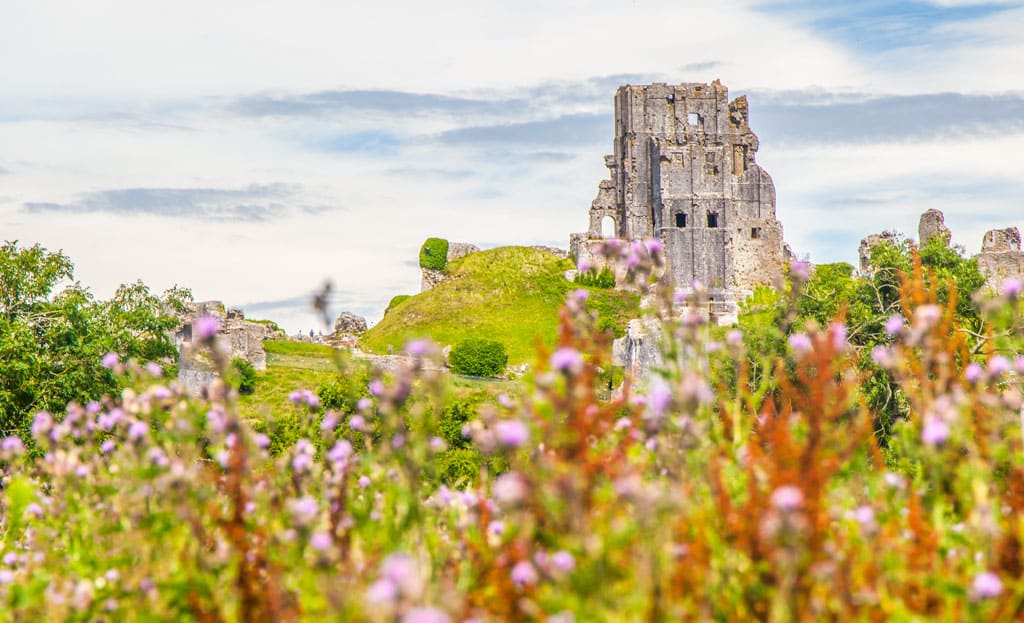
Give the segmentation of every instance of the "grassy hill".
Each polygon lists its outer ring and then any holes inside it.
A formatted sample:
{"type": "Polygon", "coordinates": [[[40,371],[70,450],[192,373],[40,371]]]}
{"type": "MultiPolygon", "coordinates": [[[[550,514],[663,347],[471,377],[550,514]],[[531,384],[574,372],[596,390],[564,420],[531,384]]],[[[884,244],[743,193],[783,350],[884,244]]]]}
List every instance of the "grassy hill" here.
{"type": "MultiPolygon", "coordinates": [[[[547,344],[553,344],[557,333],[558,313],[567,293],[579,287],[563,278],[564,271],[573,268],[571,261],[560,259],[546,251],[524,247],[502,247],[471,254],[449,264],[445,270],[451,278],[431,290],[412,296],[398,304],[359,340],[362,348],[371,352],[386,353],[389,346],[397,352],[410,338],[429,337],[442,345],[453,345],[466,337],[483,337],[505,343],[511,364],[530,362],[535,354],[535,337],[547,344]]],[[[614,290],[590,288],[589,305],[621,331],[629,319],[638,316],[638,296],[614,290]]]]}

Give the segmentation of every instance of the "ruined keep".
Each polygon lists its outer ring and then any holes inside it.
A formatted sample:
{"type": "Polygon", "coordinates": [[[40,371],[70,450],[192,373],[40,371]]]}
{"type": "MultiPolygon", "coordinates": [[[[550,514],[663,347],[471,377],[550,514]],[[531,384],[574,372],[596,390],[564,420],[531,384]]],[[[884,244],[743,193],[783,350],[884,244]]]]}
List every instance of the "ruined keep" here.
{"type": "Polygon", "coordinates": [[[748,105],[745,96],[729,101],[727,88],[717,81],[710,84],[692,83],[673,85],[620,86],[615,96],[615,126],[614,153],[604,157],[611,176],[602,182],[590,209],[589,232],[571,236],[570,251],[576,261],[599,267],[601,260],[594,255],[604,237],[631,240],[659,238],[665,247],[668,277],[675,286],[686,288],[696,280],[708,286],[713,301],[732,304],[759,284],[775,282],[783,273],[786,260],[781,223],[775,218],[775,189],[771,178],[754,160],[759,144],[748,123],[748,105]]]}

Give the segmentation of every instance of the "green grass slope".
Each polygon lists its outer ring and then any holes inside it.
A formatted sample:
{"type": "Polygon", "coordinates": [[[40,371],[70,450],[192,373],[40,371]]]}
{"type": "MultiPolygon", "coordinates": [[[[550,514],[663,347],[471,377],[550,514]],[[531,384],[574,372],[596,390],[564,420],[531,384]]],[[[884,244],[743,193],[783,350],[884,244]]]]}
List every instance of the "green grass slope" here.
{"type": "MultiPolygon", "coordinates": [[[[545,344],[552,345],[557,335],[558,313],[567,293],[579,287],[563,278],[564,271],[573,268],[571,261],[559,259],[549,252],[525,247],[503,247],[471,254],[449,264],[445,271],[451,278],[433,289],[411,297],[395,305],[382,320],[360,339],[361,347],[371,352],[386,353],[389,346],[397,352],[410,339],[428,337],[442,345],[453,345],[466,337],[482,337],[499,341],[506,345],[510,365],[532,361],[535,354],[535,340],[538,336],[545,344]]],[[[621,332],[628,320],[638,315],[638,297],[633,294],[612,290],[590,288],[589,306],[621,332]]]]}

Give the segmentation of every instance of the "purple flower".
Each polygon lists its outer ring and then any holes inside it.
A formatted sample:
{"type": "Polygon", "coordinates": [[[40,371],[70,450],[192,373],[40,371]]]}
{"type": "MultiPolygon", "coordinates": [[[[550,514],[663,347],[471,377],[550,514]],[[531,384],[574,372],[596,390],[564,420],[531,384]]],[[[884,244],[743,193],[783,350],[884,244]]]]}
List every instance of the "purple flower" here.
{"type": "Polygon", "coordinates": [[[979,364],[972,362],[964,369],[964,379],[970,383],[975,383],[979,381],[983,374],[983,369],[979,364]]]}
{"type": "Polygon", "coordinates": [[[310,538],[310,547],[316,551],[321,552],[326,552],[332,547],[332,540],[329,534],[325,532],[319,531],[313,533],[310,538]]]}
{"type": "Polygon", "coordinates": [[[550,559],[551,566],[556,570],[564,573],[568,573],[574,570],[575,566],[575,559],[568,551],[560,550],[552,555],[550,559]]]}
{"type": "Polygon", "coordinates": [[[302,473],[308,470],[312,463],[312,458],[307,454],[298,454],[293,457],[291,464],[292,470],[297,473],[302,473]]]}
{"type": "Polygon", "coordinates": [[[0,585],[5,584],[11,584],[14,580],[14,572],[9,569],[0,569],[0,585]]]}
{"type": "Polygon", "coordinates": [[[32,436],[38,439],[48,434],[53,425],[54,421],[52,415],[45,411],[40,411],[35,416],[31,428],[32,436]]]}
{"type": "Polygon", "coordinates": [[[258,433],[253,437],[253,441],[256,446],[262,449],[268,448],[270,444],[270,439],[266,434],[258,433]]]}
{"type": "Polygon", "coordinates": [[[159,447],[151,447],[147,453],[148,460],[155,466],[161,468],[166,468],[169,464],[169,460],[165,452],[159,447]]]}
{"type": "Polygon", "coordinates": [[[357,409],[361,412],[365,412],[370,410],[373,406],[373,402],[370,398],[364,397],[359,399],[357,403],[357,409]]]}
{"type": "Polygon", "coordinates": [[[496,479],[493,486],[493,493],[498,501],[505,504],[514,504],[524,499],[527,493],[527,485],[521,474],[511,471],[503,474],[496,479]]]}
{"type": "Polygon", "coordinates": [[[1003,585],[998,575],[987,571],[976,576],[973,582],[973,589],[975,594],[981,598],[992,598],[997,596],[1002,593],[1003,585]]]}
{"type": "Polygon", "coordinates": [[[319,512],[319,507],[316,500],[308,496],[291,500],[289,505],[289,509],[295,522],[299,526],[304,526],[309,524],[315,519],[319,512]]]}
{"type": "Polygon", "coordinates": [[[384,383],[379,379],[374,379],[368,384],[368,389],[372,396],[378,397],[382,396],[385,390],[384,383]]]}
{"type": "Polygon", "coordinates": [[[653,255],[654,254],[659,253],[663,250],[663,246],[660,240],[656,239],[647,239],[644,243],[649,253],[653,255]]]}
{"type": "Polygon", "coordinates": [[[20,455],[24,449],[24,445],[21,439],[17,436],[9,436],[0,441],[0,451],[6,454],[20,455]]]}
{"type": "Polygon", "coordinates": [[[902,316],[898,315],[894,315],[889,317],[885,324],[885,330],[888,335],[894,336],[900,333],[903,329],[905,324],[902,316]]]}
{"type": "Polygon", "coordinates": [[[398,587],[390,580],[386,578],[382,578],[373,583],[367,590],[366,601],[372,604],[383,604],[390,603],[396,600],[398,596],[398,587]]]}
{"type": "Polygon", "coordinates": [[[887,368],[892,366],[894,362],[891,351],[887,348],[883,346],[877,346],[872,349],[871,356],[872,361],[883,368],[887,368]]]}
{"type": "Polygon", "coordinates": [[[116,446],[115,442],[111,439],[107,439],[100,444],[100,449],[101,453],[107,454],[113,450],[116,446]]]}
{"type": "Polygon", "coordinates": [[[503,521],[499,520],[494,520],[489,523],[487,528],[487,532],[494,535],[498,536],[502,535],[505,531],[505,525],[503,521]]]}
{"type": "Polygon", "coordinates": [[[668,387],[663,383],[659,383],[650,388],[647,398],[647,403],[652,414],[656,417],[662,416],[665,412],[672,400],[672,394],[668,387]]]}
{"type": "Polygon", "coordinates": [[[809,264],[805,262],[794,260],[790,265],[790,275],[795,279],[802,281],[807,281],[809,278],[809,264]]]}
{"type": "Polygon", "coordinates": [[[778,510],[787,511],[795,510],[803,505],[804,499],[803,493],[798,487],[791,485],[784,485],[775,489],[772,493],[770,500],[772,505],[778,510]]]}
{"type": "Polygon", "coordinates": [[[405,353],[414,357],[421,357],[425,355],[429,352],[431,345],[431,341],[424,339],[410,340],[405,346],[405,353]]]}
{"type": "Polygon", "coordinates": [[[513,583],[518,587],[531,586],[537,583],[539,578],[536,570],[530,562],[526,561],[520,561],[513,566],[510,576],[513,583]]]}
{"type": "Polygon", "coordinates": [[[360,488],[367,488],[371,483],[370,478],[364,475],[359,477],[357,483],[360,488]]]}
{"type": "Polygon", "coordinates": [[[509,448],[517,448],[526,444],[529,440],[530,436],[530,432],[527,426],[519,420],[511,419],[513,420],[503,420],[496,423],[494,427],[495,436],[500,444],[509,448]]]}
{"type": "Polygon", "coordinates": [[[838,322],[832,322],[830,325],[830,331],[832,338],[833,347],[840,351],[845,349],[847,345],[848,330],[845,324],[838,322]]]}
{"type": "Polygon", "coordinates": [[[145,367],[148,373],[152,376],[157,378],[161,377],[163,373],[163,369],[161,365],[155,362],[148,362],[145,367]]]}
{"type": "Polygon", "coordinates": [[[640,261],[639,256],[634,253],[630,253],[626,260],[626,264],[628,268],[634,268],[639,265],[640,261]]]}
{"type": "Polygon", "coordinates": [[[328,453],[327,458],[337,466],[342,467],[346,464],[348,459],[353,454],[353,448],[350,442],[344,439],[342,439],[337,441],[328,453]]]}
{"type": "Polygon", "coordinates": [[[1018,297],[1024,288],[1024,283],[1019,279],[1011,277],[1004,280],[1001,285],[1001,291],[1003,295],[1012,298],[1018,297]]]}
{"type": "Polygon", "coordinates": [[[589,297],[589,292],[584,289],[581,288],[574,290],[571,294],[572,299],[581,304],[585,302],[589,297]]]}
{"type": "Polygon", "coordinates": [[[931,304],[920,306],[914,310],[914,315],[916,323],[926,328],[928,328],[935,324],[942,316],[942,309],[938,305],[931,304]]]}
{"type": "Polygon", "coordinates": [[[737,329],[735,329],[728,332],[726,336],[726,344],[731,347],[738,347],[742,345],[743,341],[743,332],[737,329]]]}
{"type": "Polygon", "coordinates": [[[430,607],[419,607],[408,610],[401,619],[401,623],[450,623],[450,618],[446,613],[436,608],[430,607]]]}
{"type": "Polygon", "coordinates": [[[583,358],[579,351],[570,347],[563,347],[556,350],[552,355],[550,361],[552,368],[567,374],[574,374],[579,372],[583,366],[583,358]]]}
{"type": "Polygon", "coordinates": [[[147,424],[141,421],[135,420],[130,426],[127,433],[130,441],[139,441],[147,435],[149,428],[147,424]]]}
{"type": "Polygon", "coordinates": [[[217,334],[220,328],[220,322],[218,318],[214,316],[204,315],[196,319],[194,326],[194,332],[197,337],[203,340],[210,340],[217,334]]]}
{"type": "Polygon", "coordinates": [[[577,265],[577,269],[579,273],[585,273],[590,271],[592,267],[590,262],[585,259],[581,259],[577,265]]]}
{"type": "Polygon", "coordinates": [[[790,336],[787,342],[794,352],[800,355],[804,355],[812,350],[812,342],[809,336],[804,333],[797,333],[790,336]]]}
{"type": "Polygon", "coordinates": [[[988,372],[995,377],[1009,372],[1012,368],[1012,364],[1008,358],[1000,355],[995,355],[988,361],[988,372]]]}
{"type": "Polygon", "coordinates": [[[900,475],[890,472],[886,472],[884,476],[884,480],[887,485],[895,489],[901,489],[905,487],[905,480],[900,475]]]}
{"type": "Polygon", "coordinates": [[[934,446],[944,443],[950,437],[950,429],[947,423],[935,417],[928,417],[922,430],[922,441],[926,444],[934,446]]]}
{"type": "Polygon", "coordinates": [[[102,366],[108,369],[112,369],[116,367],[119,362],[119,358],[117,354],[112,352],[110,352],[102,357],[101,362],[102,366]]]}
{"type": "Polygon", "coordinates": [[[872,530],[875,526],[875,512],[870,506],[864,505],[857,508],[853,511],[852,515],[855,520],[865,530],[872,530]]]}
{"type": "Polygon", "coordinates": [[[356,414],[350,417],[348,424],[351,429],[357,431],[362,431],[366,430],[366,420],[362,415],[356,414]]]}

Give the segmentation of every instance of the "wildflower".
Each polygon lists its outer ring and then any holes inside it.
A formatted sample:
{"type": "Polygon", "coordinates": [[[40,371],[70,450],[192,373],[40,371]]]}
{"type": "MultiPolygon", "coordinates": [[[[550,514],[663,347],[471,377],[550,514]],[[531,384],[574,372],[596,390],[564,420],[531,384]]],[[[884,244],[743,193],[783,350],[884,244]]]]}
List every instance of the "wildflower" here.
{"type": "Polygon", "coordinates": [[[891,366],[895,363],[891,350],[883,346],[877,346],[872,349],[871,358],[874,363],[884,368],[893,367],[891,366]]]}
{"type": "Polygon", "coordinates": [[[206,340],[212,339],[218,332],[220,328],[220,322],[218,318],[214,316],[204,315],[198,318],[194,324],[194,333],[199,339],[206,340]]]}
{"type": "Polygon", "coordinates": [[[1003,586],[1001,581],[997,574],[986,571],[976,576],[973,582],[973,590],[976,595],[981,598],[990,598],[998,596],[1002,592],[1003,586]]]}
{"type": "Polygon", "coordinates": [[[648,252],[653,255],[654,254],[659,253],[663,250],[663,246],[660,240],[656,239],[649,239],[644,242],[648,252]]]}
{"type": "Polygon", "coordinates": [[[132,441],[140,441],[147,435],[149,428],[147,424],[141,421],[135,420],[130,426],[128,430],[128,438],[132,441]]]}
{"type": "Polygon", "coordinates": [[[337,423],[337,418],[334,412],[328,412],[321,422],[320,426],[321,430],[326,432],[331,431],[336,427],[337,423]]]}
{"type": "Polygon", "coordinates": [[[119,358],[117,354],[112,352],[109,352],[101,358],[101,364],[102,366],[108,369],[112,369],[116,367],[119,362],[119,358]]]}
{"type": "Polygon", "coordinates": [[[514,504],[520,502],[526,497],[527,491],[527,486],[523,477],[517,472],[511,471],[503,474],[496,479],[493,486],[493,492],[498,501],[505,504],[514,504]]]}
{"type": "Polygon", "coordinates": [[[861,528],[868,531],[873,530],[876,524],[875,521],[875,512],[870,506],[864,505],[855,509],[852,514],[853,518],[860,524],[861,528]]]}
{"type": "Polygon", "coordinates": [[[740,347],[743,343],[743,332],[737,329],[735,329],[728,332],[726,336],[726,344],[731,347],[740,347]]]}
{"type": "MultiPolygon", "coordinates": [[[[359,399],[357,403],[357,410],[361,412],[366,412],[370,410],[373,406],[373,402],[370,398],[364,397],[359,399]]],[[[382,385],[380,390],[383,391],[382,385]]],[[[372,386],[371,389],[372,392],[372,386]]]]}
{"type": "Polygon", "coordinates": [[[355,414],[350,416],[348,424],[350,429],[361,432],[366,430],[366,421],[363,415],[355,414]]]}
{"type": "Polygon", "coordinates": [[[938,305],[930,304],[917,307],[914,311],[915,323],[922,328],[926,329],[931,327],[941,318],[942,310],[938,305]]]}
{"type": "Polygon", "coordinates": [[[571,553],[561,550],[552,555],[550,559],[551,565],[556,570],[564,573],[568,573],[574,570],[575,566],[575,560],[571,553]]]}
{"type": "Polygon", "coordinates": [[[498,536],[502,535],[505,531],[505,525],[503,521],[499,520],[494,520],[489,523],[487,528],[487,532],[494,535],[498,536]]]}
{"type": "Polygon", "coordinates": [[[790,265],[790,274],[792,278],[802,281],[807,281],[809,278],[809,264],[805,262],[794,260],[790,265]]]}
{"type": "Polygon", "coordinates": [[[830,331],[833,346],[836,350],[841,351],[845,349],[847,345],[848,331],[846,325],[840,322],[832,322],[830,325],[830,331]]]}
{"type": "Polygon", "coordinates": [[[526,444],[529,440],[530,436],[530,432],[527,426],[519,420],[511,419],[513,420],[503,420],[496,423],[494,427],[494,431],[497,439],[500,444],[508,448],[517,448],[526,444]]]}
{"type": "Polygon", "coordinates": [[[163,375],[163,369],[161,365],[155,362],[148,362],[145,367],[147,372],[152,376],[158,378],[163,375]]]}
{"type": "Polygon", "coordinates": [[[0,569],[0,585],[13,583],[14,579],[14,572],[9,569],[0,569]]]}
{"type": "Polygon", "coordinates": [[[359,477],[357,483],[360,488],[364,488],[368,487],[371,483],[370,478],[364,475],[359,477]]]}
{"type": "Polygon", "coordinates": [[[327,458],[338,467],[342,467],[346,464],[348,459],[353,454],[353,448],[350,442],[344,439],[342,439],[337,441],[328,453],[327,458]]]}
{"type": "Polygon", "coordinates": [[[1024,289],[1024,283],[1019,279],[1012,277],[1003,280],[1000,289],[1002,294],[1009,298],[1016,298],[1024,289]]]}
{"type": "Polygon", "coordinates": [[[446,613],[436,608],[430,607],[422,607],[418,608],[413,608],[407,611],[401,619],[402,623],[450,623],[450,618],[446,613]]]}
{"type": "Polygon", "coordinates": [[[429,352],[431,344],[429,340],[421,339],[409,341],[405,346],[405,351],[409,356],[418,357],[422,357],[429,352]]]}
{"type": "Polygon", "coordinates": [[[964,379],[970,383],[975,383],[979,381],[983,374],[983,370],[979,364],[972,362],[964,369],[964,379]]]}
{"type": "Polygon", "coordinates": [[[552,368],[567,374],[573,374],[577,373],[582,369],[583,363],[583,358],[579,351],[570,347],[563,347],[556,350],[552,355],[550,361],[552,368]]]}
{"type": "Polygon", "coordinates": [[[296,405],[304,405],[310,408],[317,408],[320,403],[319,396],[308,390],[303,389],[291,392],[288,397],[289,402],[296,405]]]}
{"type": "Polygon", "coordinates": [[[590,262],[585,259],[581,259],[577,265],[577,271],[580,273],[586,273],[590,271],[592,267],[590,262]]]}
{"type": "Polygon", "coordinates": [[[999,376],[1008,372],[1012,369],[1012,365],[1009,359],[1000,355],[995,355],[988,361],[988,371],[991,376],[999,376]]]}
{"type": "Polygon", "coordinates": [[[885,324],[885,330],[888,335],[894,336],[900,333],[903,329],[905,324],[902,316],[898,315],[894,315],[889,317],[885,324]]]}
{"type": "Polygon", "coordinates": [[[316,551],[321,552],[325,552],[329,550],[332,544],[332,538],[325,532],[319,531],[313,533],[310,538],[310,547],[316,551]]]}
{"type": "Polygon", "coordinates": [[[312,458],[307,454],[301,453],[294,456],[291,463],[292,470],[298,474],[308,471],[312,464],[312,458]]]}
{"type": "Polygon", "coordinates": [[[46,411],[40,411],[35,416],[31,428],[32,436],[38,439],[47,435],[52,427],[54,423],[53,417],[46,411]]]}
{"type": "Polygon", "coordinates": [[[38,518],[43,516],[44,512],[42,507],[37,503],[34,502],[29,504],[25,507],[25,514],[38,518]]]}
{"type": "Polygon", "coordinates": [[[390,579],[383,578],[373,583],[367,590],[366,599],[370,604],[384,604],[394,602],[398,595],[398,587],[390,579]]]}
{"type": "Polygon", "coordinates": [[[515,401],[511,397],[504,393],[500,393],[498,397],[498,403],[503,407],[507,409],[514,409],[516,405],[515,401]]]}
{"type": "Polygon", "coordinates": [[[536,570],[530,562],[526,561],[520,561],[513,566],[510,576],[513,583],[518,587],[531,586],[537,583],[539,578],[536,570]]]}
{"type": "Polygon", "coordinates": [[[415,562],[411,557],[403,553],[395,553],[385,558],[381,565],[381,577],[390,581],[398,590],[403,595],[415,598],[423,591],[423,580],[415,562]]]}
{"type": "Polygon", "coordinates": [[[162,448],[154,446],[147,451],[147,459],[155,466],[161,468],[166,468],[169,464],[169,460],[162,448]]]}
{"type": "Polygon", "coordinates": [[[784,511],[794,510],[803,505],[804,499],[803,493],[798,487],[791,485],[783,485],[774,490],[770,499],[772,504],[776,509],[784,511]]]}
{"type": "Polygon", "coordinates": [[[632,425],[632,421],[627,417],[620,417],[616,422],[614,428],[617,430],[629,429],[632,425]]]}
{"type": "Polygon", "coordinates": [[[266,434],[258,433],[253,437],[253,441],[256,446],[262,449],[268,448],[270,444],[270,439],[266,434]]]}
{"type": "Polygon", "coordinates": [[[442,438],[437,436],[432,436],[429,442],[429,446],[431,451],[439,453],[445,451],[447,448],[447,444],[442,438]]]}
{"type": "Polygon", "coordinates": [[[792,350],[799,355],[804,355],[812,350],[812,343],[810,337],[804,333],[798,333],[791,335],[788,339],[788,343],[792,350]]]}
{"type": "Polygon", "coordinates": [[[116,443],[112,439],[108,439],[101,442],[100,449],[101,453],[108,454],[116,447],[116,443]]]}
{"type": "Polygon", "coordinates": [[[308,496],[291,500],[289,505],[289,509],[295,522],[299,526],[304,526],[310,524],[315,519],[319,512],[319,507],[316,500],[308,496]]]}
{"type": "Polygon", "coordinates": [[[384,383],[379,379],[374,379],[368,384],[368,389],[372,396],[378,397],[382,396],[385,390],[384,383]]]}
{"type": "Polygon", "coordinates": [[[884,480],[887,485],[895,489],[901,489],[905,487],[905,480],[900,476],[891,472],[886,472],[884,476],[884,480]]]}
{"type": "Polygon", "coordinates": [[[0,452],[6,455],[12,455],[17,456],[23,453],[24,449],[24,445],[20,438],[16,436],[9,436],[0,441],[0,452]]]}
{"type": "Polygon", "coordinates": [[[574,290],[571,294],[572,299],[579,304],[583,304],[589,297],[589,293],[586,289],[581,288],[574,290]]]}
{"type": "Polygon", "coordinates": [[[922,430],[922,440],[925,444],[935,446],[943,443],[950,437],[950,429],[947,423],[940,419],[935,417],[928,417],[922,430]]]}
{"type": "Polygon", "coordinates": [[[651,414],[655,417],[659,417],[663,415],[671,402],[672,396],[670,389],[663,383],[655,383],[651,388],[647,397],[647,402],[651,414]]]}

